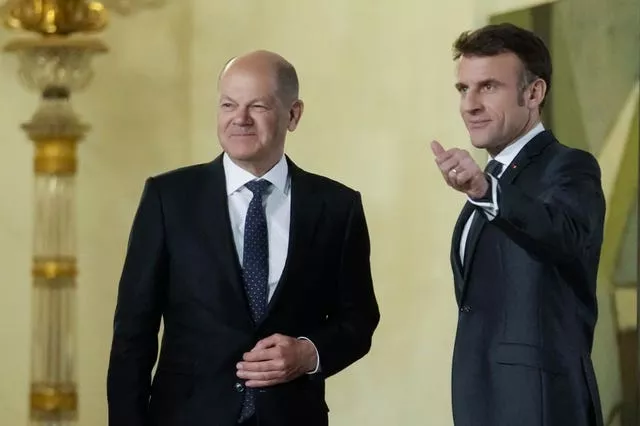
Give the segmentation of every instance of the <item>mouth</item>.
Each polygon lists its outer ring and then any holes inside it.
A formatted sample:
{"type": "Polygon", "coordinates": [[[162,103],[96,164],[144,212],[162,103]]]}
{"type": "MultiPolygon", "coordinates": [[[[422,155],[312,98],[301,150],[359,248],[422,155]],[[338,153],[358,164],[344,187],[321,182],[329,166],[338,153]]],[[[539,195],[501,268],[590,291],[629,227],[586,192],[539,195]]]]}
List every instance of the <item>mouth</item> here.
{"type": "Polygon", "coordinates": [[[469,130],[476,129],[480,129],[486,127],[490,122],[490,120],[478,120],[474,121],[467,122],[467,126],[469,130]]]}

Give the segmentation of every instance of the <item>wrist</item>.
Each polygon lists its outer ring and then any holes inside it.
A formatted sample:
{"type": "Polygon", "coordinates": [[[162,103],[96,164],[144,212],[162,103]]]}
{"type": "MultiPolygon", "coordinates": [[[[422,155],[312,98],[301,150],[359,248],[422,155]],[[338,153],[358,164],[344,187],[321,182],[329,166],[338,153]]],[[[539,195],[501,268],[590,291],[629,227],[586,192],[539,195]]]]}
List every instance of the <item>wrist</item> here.
{"type": "Polygon", "coordinates": [[[315,347],[309,340],[304,339],[300,339],[299,343],[301,346],[302,357],[303,361],[303,365],[305,372],[310,372],[316,370],[317,360],[317,355],[315,347]]]}
{"type": "Polygon", "coordinates": [[[482,175],[478,177],[478,182],[467,194],[472,200],[477,201],[485,199],[490,198],[491,184],[491,179],[488,175],[483,173],[482,175]]]}

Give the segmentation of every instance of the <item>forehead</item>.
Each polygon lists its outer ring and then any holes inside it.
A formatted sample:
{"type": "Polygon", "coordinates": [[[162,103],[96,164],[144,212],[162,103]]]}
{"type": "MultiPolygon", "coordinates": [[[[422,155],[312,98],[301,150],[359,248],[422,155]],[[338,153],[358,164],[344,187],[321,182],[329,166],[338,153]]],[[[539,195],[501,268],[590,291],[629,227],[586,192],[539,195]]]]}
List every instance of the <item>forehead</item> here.
{"type": "Polygon", "coordinates": [[[471,84],[489,80],[495,80],[505,82],[514,82],[519,80],[523,67],[522,63],[516,54],[509,52],[491,56],[462,56],[458,62],[457,75],[459,82],[467,84],[471,84]]]}
{"type": "Polygon", "coordinates": [[[266,70],[238,69],[230,69],[221,76],[219,84],[219,89],[220,95],[241,98],[250,98],[269,97],[275,95],[277,87],[273,73],[266,70]]]}

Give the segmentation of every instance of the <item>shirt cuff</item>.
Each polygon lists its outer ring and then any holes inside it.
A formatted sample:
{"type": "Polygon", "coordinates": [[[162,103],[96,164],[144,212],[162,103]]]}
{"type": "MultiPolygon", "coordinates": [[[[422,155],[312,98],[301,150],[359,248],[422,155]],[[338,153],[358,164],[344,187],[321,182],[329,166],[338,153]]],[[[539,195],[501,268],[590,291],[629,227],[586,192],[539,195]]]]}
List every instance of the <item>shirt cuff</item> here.
{"type": "Polygon", "coordinates": [[[317,361],[315,369],[309,372],[306,373],[310,375],[318,373],[321,370],[320,365],[320,359],[318,351],[316,346],[315,345],[309,338],[301,336],[302,337],[298,337],[298,339],[306,340],[312,344],[316,353],[316,359],[317,361]]]}
{"type": "Polygon", "coordinates": [[[487,175],[489,179],[490,187],[488,193],[485,197],[478,199],[473,199],[468,196],[468,201],[472,204],[480,207],[489,221],[493,220],[497,216],[499,211],[498,200],[499,186],[498,181],[495,177],[491,175],[487,175]]]}

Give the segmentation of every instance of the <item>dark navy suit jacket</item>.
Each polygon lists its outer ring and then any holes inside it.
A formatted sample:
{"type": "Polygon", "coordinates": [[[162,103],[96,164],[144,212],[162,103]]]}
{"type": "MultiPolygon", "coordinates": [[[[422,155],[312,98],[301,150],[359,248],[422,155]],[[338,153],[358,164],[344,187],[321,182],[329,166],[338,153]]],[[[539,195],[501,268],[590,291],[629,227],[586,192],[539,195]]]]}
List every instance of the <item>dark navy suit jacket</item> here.
{"type": "Polygon", "coordinates": [[[108,376],[109,425],[230,426],[237,424],[245,386],[236,376],[236,362],[261,339],[275,333],[307,337],[316,345],[321,361],[321,373],[303,376],[291,382],[264,389],[256,394],[257,415],[260,426],[326,426],[328,409],[324,397],[324,379],[347,367],[369,351],[373,333],[379,321],[379,310],[373,290],[369,259],[369,236],[359,193],[329,179],[305,172],[289,161],[292,194],[290,238],[285,268],[264,320],[257,325],[252,322],[241,278],[241,269],[233,241],[228,209],[222,156],[211,163],[188,167],[148,179],[133,225],[119,288],[108,376]],[[157,338],[161,317],[165,326],[155,378],[151,381],[151,374],[158,352],[157,338]]]}
{"type": "Polygon", "coordinates": [[[601,187],[599,166],[591,154],[564,146],[547,130],[532,139],[521,151],[499,179],[498,216],[490,222],[481,210],[469,203],[464,207],[453,233],[451,256],[459,314],[453,361],[452,392],[455,426],[602,426],[603,422],[595,376],[590,356],[597,315],[596,280],[603,233],[605,203],[601,187]],[[480,220],[483,226],[468,236],[463,267],[458,250],[464,225],[474,209],[479,209],[474,220],[480,220]]]}

